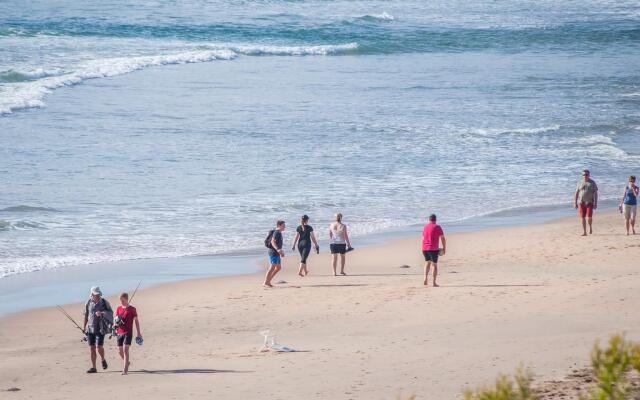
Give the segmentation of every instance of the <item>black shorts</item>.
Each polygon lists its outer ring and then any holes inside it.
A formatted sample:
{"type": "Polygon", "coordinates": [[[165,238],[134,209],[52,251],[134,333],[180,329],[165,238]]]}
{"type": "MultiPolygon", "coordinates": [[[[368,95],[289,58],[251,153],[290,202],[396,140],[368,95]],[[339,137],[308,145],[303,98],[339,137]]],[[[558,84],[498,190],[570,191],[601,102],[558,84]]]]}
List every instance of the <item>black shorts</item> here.
{"type": "Polygon", "coordinates": [[[105,335],[97,334],[87,333],[87,339],[89,346],[96,346],[96,342],[98,346],[103,346],[104,344],[105,335]]]}
{"type": "Polygon", "coordinates": [[[423,250],[423,253],[425,261],[430,261],[434,263],[435,265],[438,262],[439,250],[423,250]]]}
{"type": "Polygon", "coordinates": [[[123,344],[130,345],[131,345],[132,341],[132,333],[126,333],[124,334],[118,334],[117,337],[117,346],[119,347],[123,346],[123,344]]]}
{"type": "Polygon", "coordinates": [[[331,254],[345,254],[346,252],[346,244],[330,244],[330,250],[331,254]]]}
{"type": "Polygon", "coordinates": [[[301,263],[306,264],[306,262],[311,250],[311,245],[306,245],[304,246],[298,246],[298,248],[301,258],[301,263]]]}

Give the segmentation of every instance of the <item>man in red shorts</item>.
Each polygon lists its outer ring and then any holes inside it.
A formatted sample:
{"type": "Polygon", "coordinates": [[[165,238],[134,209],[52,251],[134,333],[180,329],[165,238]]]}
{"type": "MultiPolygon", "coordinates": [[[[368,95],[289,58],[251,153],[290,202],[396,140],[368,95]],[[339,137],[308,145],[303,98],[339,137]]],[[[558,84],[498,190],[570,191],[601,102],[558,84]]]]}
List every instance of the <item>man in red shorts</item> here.
{"type": "Polygon", "coordinates": [[[578,182],[575,193],[574,200],[574,207],[579,210],[579,218],[581,219],[583,230],[582,236],[587,236],[586,224],[588,223],[589,227],[589,234],[593,234],[592,227],[593,210],[597,208],[598,198],[598,188],[595,181],[590,178],[590,170],[584,169],[582,174],[583,178],[578,182]]]}

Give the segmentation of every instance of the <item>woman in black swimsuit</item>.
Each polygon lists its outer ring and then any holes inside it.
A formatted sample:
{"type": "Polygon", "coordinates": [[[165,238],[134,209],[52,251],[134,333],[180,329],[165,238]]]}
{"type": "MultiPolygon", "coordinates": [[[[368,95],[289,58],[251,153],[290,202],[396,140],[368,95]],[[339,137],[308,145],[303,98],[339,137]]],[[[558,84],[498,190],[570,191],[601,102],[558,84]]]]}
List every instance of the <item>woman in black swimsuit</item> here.
{"type": "Polygon", "coordinates": [[[308,224],[309,218],[307,215],[303,215],[301,219],[301,224],[297,227],[296,232],[297,232],[294,240],[292,250],[296,249],[296,243],[301,256],[301,260],[298,273],[301,277],[308,275],[307,264],[307,259],[311,251],[312,241],[314,245],[317,253],[319,253],[319,247],[312,227],[308,224]]]}

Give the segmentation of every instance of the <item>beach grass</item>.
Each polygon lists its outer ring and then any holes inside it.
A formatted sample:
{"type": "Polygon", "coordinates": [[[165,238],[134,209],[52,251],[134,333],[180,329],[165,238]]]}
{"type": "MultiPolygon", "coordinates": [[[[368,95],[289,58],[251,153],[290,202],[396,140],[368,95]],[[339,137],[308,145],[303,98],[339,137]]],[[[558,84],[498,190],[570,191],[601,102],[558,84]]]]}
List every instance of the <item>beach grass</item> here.
{"type": "MultiPolygon", "coordinates": [[[[634,370],[640,374],[640,344],[625,339],[624,335],[618,334],[610,338],[606,347],[601,347],[599,342],[595,342],[591,355],[591,366],[593,377],[593,385],[587,395],[581,395],[579,400],[636,400],[639,393],[630,383],[629,374],[634,370]]],[[[520,367],[513,377],[502,375],[498,376],[493,386],[464,391],[464,400],[541,400],[542,398],[533,386],[533,374],[530,370],[520,367]]]]}

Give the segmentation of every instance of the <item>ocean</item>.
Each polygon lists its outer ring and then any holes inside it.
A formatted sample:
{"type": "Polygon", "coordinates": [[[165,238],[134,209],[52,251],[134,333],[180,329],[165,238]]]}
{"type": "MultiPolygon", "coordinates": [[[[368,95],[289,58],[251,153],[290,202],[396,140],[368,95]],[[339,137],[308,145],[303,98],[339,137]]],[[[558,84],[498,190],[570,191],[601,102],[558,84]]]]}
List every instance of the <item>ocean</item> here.
{"type": "Polygon", "coordinates": [[[286,1],[196,0],[180,1],[102,1],[36,0],[0,2],[0,277],[95,263],[219,254],[238,254],[261,249],[264,237],[278,218],[287,220],[291,232],[302,214],[308,214],[322,239],[334,212],[342,212],[354,238],[412,228],[434,212],[445,225],[496,213],[540,207],[570,208],[574,189],[582,169],[589,167],[605,201],[620,198],[627,175],[640,175],[640,4],[636,1],[286,1]]]}

